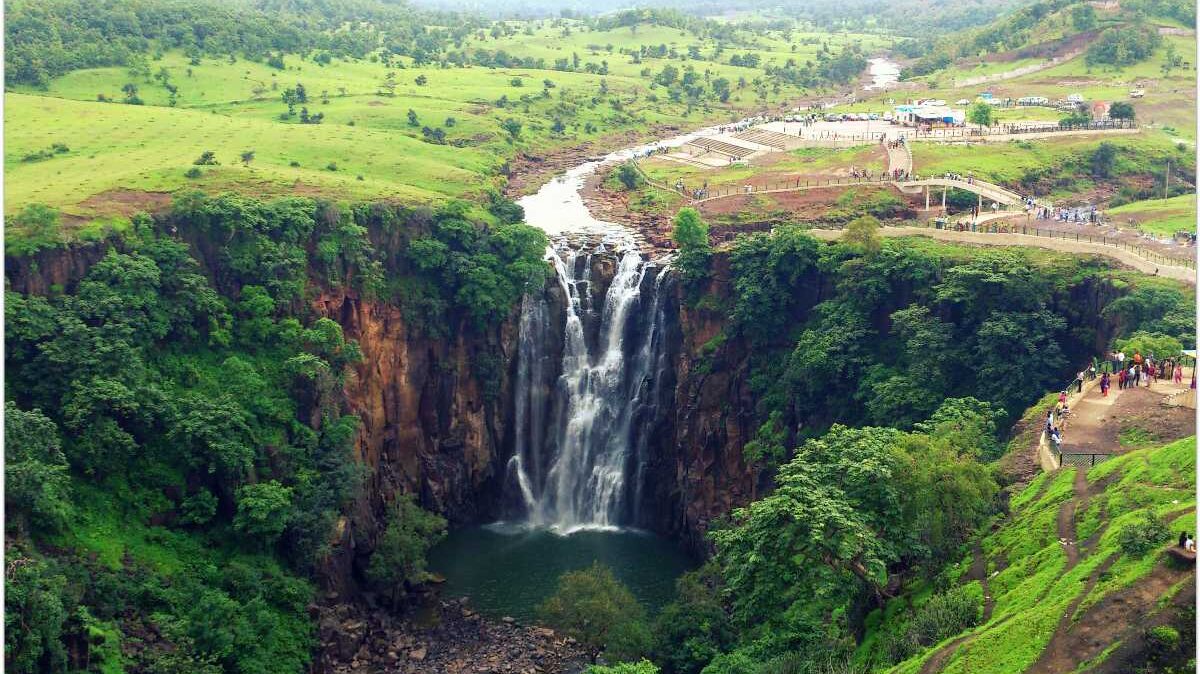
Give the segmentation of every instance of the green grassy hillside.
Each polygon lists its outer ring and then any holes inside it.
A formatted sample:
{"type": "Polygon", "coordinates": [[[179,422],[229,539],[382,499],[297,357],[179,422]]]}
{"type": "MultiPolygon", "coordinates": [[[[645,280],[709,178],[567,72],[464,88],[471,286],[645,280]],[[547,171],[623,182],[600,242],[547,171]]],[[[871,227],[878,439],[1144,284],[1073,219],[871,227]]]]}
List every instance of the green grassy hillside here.
{"type": "MultiPolygon", "coordinates": [[[[1195,575],[1177,570],[1165,551],[1172,541],[1157,541],[1145,555],[1130,551],[1122,541],[1130,530],[1145,530],[1145,518],[1150,515],[1165,523],[1168,531],[1195,531],[1195,437],[1162,446],[1135,451],[1092,468],[1081,484],[1074,468],[1040,476],[1011,499],[1011,512],[978,541],[979,557],[966,559],[948,572],[947,584],[963,587],[977,598],[978,626],[964,632],[947,634],[935,645],[892,667],[875,667],[896,674],[929,671],[931,658],[938,658],[939,671],[949,673],[1020,673],[1032,668],[1060,629],[1060,621],[1069,613],[1067,625],[1096,620],[1106,601],[1121,597],[1130,602],[1142,601],[1131,589],[1143,584],[1163,585],[1163,593],[1139,608],[1145,613],[1133,624],[1117,623],[1106,643],[1107,648],[1089,663],[1094,666],[1153,620],[1156,613],[1168,611],[1168,601],[1195,575]],[[1078,508],[1074,518],[1080,555],[1078,563],[1071,562],[1056,525],[1062,505],[1073,501],[1078,508]],[[986,594],[994,604],[984,618],[986,594]]],[[[878,616],[867,621],[874,629],[862,648],[877,650],[869,655],[878,658],[883,645],[905,633],[933,593],[923,586],[890,603],[878,616]]],[[[865,661],[871,659],[865,651],[859,651],[865,661]]]]}
{"type": "Polygon", "coordinates": [[[835,51],[850,43],[874,50],[884,43],[878,36],[769,32],[722,42],[683,30],[650,24],[590,31],[582,22],[510,23],[508,32],[494,36],[481,30],[459,42],[458,59],[502,54],[531,67],[452,67],[449,61],[418,66],[412,57],[332,58],[326,63],[292,54],[282,55],[282,69],[244,58],[198,58],[173,50],[156,55],[139,73],[125,67],[78,69],[50,81],[44,89],[19,84],[11,89],[7,104],[7,213],[41,202],[81,219],[133,212],[147,200],[124,192],[170,192],[193,186],[212,191],[232,189],[259,194],[299,194],[346,198],[382,197],[411,202],[435,202],[451,196],[473,196],[499,184],[502,165],[521,150],[540,152],[623,133],[646,135],[659,125],[686,126],[729,119],[800,94],[799,87],[767,83],[763,68],[813,60],[826,45],[835,51]],[[185,176],[203,151],[213,151],[220,165],[185,176]],[[302,84],[308,101],[296,104],[290,117],[283,93],[302,84]],[[679,85],[693,68],[701,94],[680,94],[679,85]],[[759,60],[755,67],[729,65],[731,59],[751,54],[759,60]],[[320,124],[300,124],[300,109],[323,116],[320,124]],[[711,94],[719,79],[730,89],[726,102],[711,94]],[[678,74],[669,87],[660,76],[670,67],[678,74]],[[67,146],[65,153],[38,155],[56,144],[67,146]],[[143,105],[127,105],[130,84],[143,105]],[[250,150],[254,159],[243,164],[241,154],[250,150]]]}
{"type": "Polygon", "coordinates": [[[1195,194],[1184,194],[1165,199],[1159,199],[1140,201],[1113,208],[1108,211],[1109,215],[1119,221],[1132,221],[1144,231],[1162,235],[1172,235],[1179,231],[1195,231],[1197,219],[1197,202],[1195,194]]]}

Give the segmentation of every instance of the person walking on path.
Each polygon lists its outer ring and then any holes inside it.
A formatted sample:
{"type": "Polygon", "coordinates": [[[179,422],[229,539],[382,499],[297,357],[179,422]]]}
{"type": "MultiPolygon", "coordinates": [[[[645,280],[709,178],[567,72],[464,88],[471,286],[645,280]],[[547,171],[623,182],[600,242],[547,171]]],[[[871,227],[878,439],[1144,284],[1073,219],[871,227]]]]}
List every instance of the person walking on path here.
{"type": "Polygon", "coordinates": [[[1100,386],[1103,397],[1107,397],[1109,392],[1110,384],[1110,375],[1106,372],[1102,374],[1100,382],[1100,386]]]}
{"type": "Polygon", "coordinates": [[[1126,388],[1127,380],[1127,373],[1123,368],[1118,371],[1118,387],[1120,391],[1126,388]]]}
{"type": "Polygon", "coordinates": [[[1181,365],[1176,365],[1174,369],[1174,383],[1179,386],[1182,382],[1183,369],[1181,365]]]}

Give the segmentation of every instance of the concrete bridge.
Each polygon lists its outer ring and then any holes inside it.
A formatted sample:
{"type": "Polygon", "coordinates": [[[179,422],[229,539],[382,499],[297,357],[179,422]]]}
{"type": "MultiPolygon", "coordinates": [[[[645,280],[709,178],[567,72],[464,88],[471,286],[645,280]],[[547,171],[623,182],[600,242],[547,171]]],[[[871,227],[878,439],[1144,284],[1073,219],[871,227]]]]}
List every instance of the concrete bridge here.
{"type": "Polygon", "coordinates": [[[931,187],[942,187],[941,207],[944,211],[946,204],[946,196],[949,189],[958,189],[974,193],[979,197],[980,213],[983,211],[983,199],[988,199],[1005,206],[1025,208],[1025,201],[1022,196],[1001,186],[976,179],[971,180],[941,177],[936,178],[923,178],[892,183],[904,194],[918,194],[923,190],[925,194],[925,210],[931,210],[930,195],[931,187]]]}

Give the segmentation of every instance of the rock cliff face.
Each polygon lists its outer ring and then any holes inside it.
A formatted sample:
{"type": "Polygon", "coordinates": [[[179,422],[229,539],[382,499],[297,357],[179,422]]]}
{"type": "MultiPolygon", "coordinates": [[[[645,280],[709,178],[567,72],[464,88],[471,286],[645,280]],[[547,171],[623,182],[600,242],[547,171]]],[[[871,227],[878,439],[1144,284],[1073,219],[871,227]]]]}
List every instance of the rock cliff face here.
{"type": "Polygon", "coordinates": [[[326,582],[335,589],[353,591],[354,567],[365,564],[381,528],[387,506],[399,493],[413,493],[424,507],[441,513],[455,524],[488,518],[497,497],[496,480],[507,419],[505,408],[507,377],[498,377],[499,390],[485,394],[483,365],[503,357],[512,344],[510,325],[483,335],[438,339],[413,332],[403,319],[400,308],[389,303],[364,301],[349,293],[339,292],[322,294],[313,305],[317,313],[340,322],[348,339],[358,340],[364,359],[347,379],[344,391],[346,409],[361,419],[355,452],[369,472],[364,489],[338,532],[337,549],[324,573],[326,582]]]}
{"type": "MultiPolygon", "coordinates": [[[[652,430],[650,439],[652,463],[649,469],[645,511],[654,513],[654,519],[646,524],[657,531],[679,538],[689,549],[699,553],[707,548],[704,534],[711,521],[754,499],[761,489],[763,476],[743,460],[743,446],[754,436],[754,405],[748,386],[748,351],[738,342],[722,342],[725,317],[718,312],[692,305],[679,283],[671,283],[672,301],[668,303],[668,326],[672,385],[659,407],[666,412],[661,423],[652,430]]],[[[718,253],[712,260],[712,276],[698,296],[714,297],[719,305],[730,297],[728,258],[718,253]]]]}

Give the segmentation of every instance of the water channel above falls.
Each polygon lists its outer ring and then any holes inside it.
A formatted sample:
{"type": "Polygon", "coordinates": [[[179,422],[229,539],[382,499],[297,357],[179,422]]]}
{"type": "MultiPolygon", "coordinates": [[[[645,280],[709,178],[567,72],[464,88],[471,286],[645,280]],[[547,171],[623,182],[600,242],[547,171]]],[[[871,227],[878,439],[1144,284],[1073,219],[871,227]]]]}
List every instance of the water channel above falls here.
{"type": "MultiPolygon", "coordinates": [[[[552,593],[562,572],[585,568],[597,561],[609,567],[652,612],[672,597],[674,580],[693,563],[673,542],[634,528],[649,521],[642,512],[647,462],[653,454],[646,438],[674,397],[666,348],[669,295],[664,260],[647,259],[637,234],[621,224],[597,220],[587,208],[580,193],[586,179],[601,167],[647,153],[655,148],[679,146],[696,137],[721,133],[718,126],[615,152],[584,163],[549,181],[535,193],[519,200],[529,224],[543,229],[552,239],[545,255],[556,271],[545,291],[524,297],[521,308],[512,384],[512,447],[503,475],[504,510],[496,514],[510,523],[456,530],[430,553],[430,568],[445,577],[444,596],[467,596],[485,614],[531,620],[536,605],[552,593]]],[[[893,83],[898,72],[895,64],[876,58],[868,71],[876,87],[893,83]]]]}

